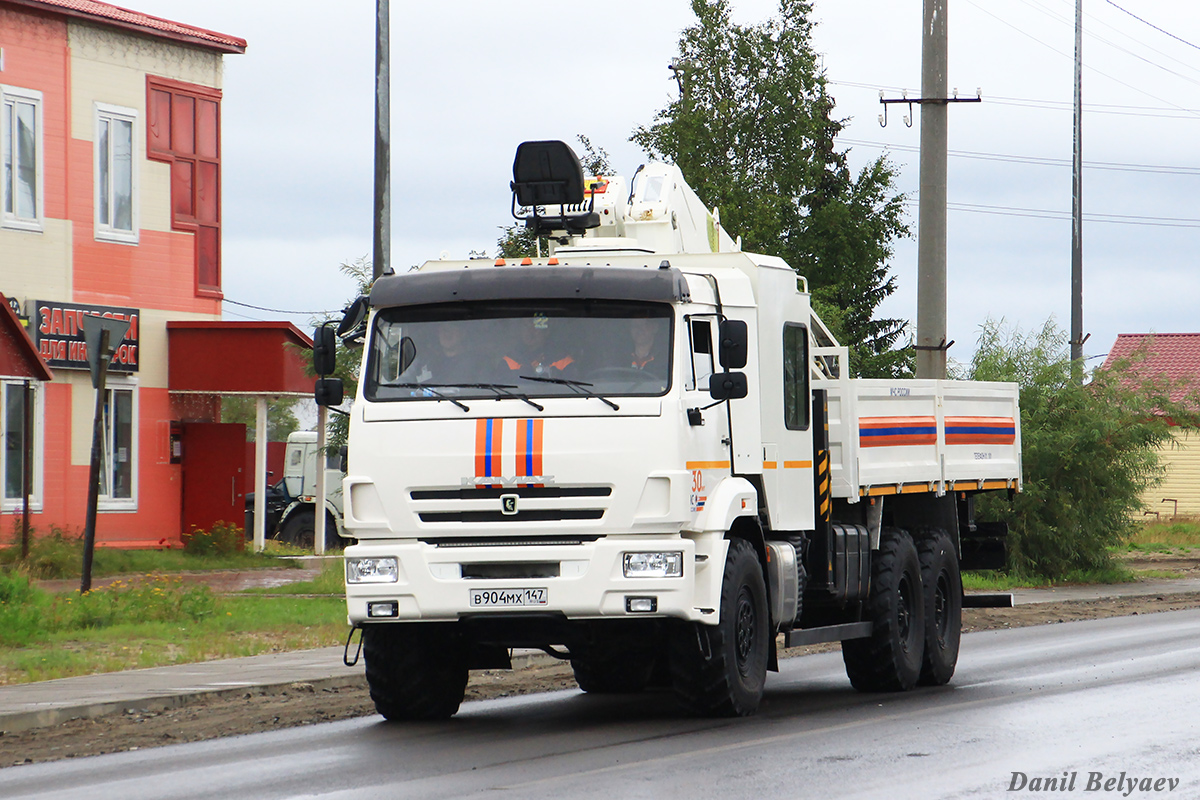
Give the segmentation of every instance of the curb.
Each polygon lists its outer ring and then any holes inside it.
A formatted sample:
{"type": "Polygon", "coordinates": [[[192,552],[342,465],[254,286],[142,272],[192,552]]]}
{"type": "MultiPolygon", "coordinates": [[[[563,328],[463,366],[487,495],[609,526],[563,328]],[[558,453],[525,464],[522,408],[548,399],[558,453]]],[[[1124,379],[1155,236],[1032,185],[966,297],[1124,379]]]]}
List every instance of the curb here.
{"type": "MultiPolygon", "coordinates": [[[[0,713],[0,735],[12,734],[43,727],[52,727],[77,719],[94,719],[105,716],[130,712],[159,712],[181,708],[200,701],[242,696],[248,693],[275,695],[291,690],[311,689],[315,691],[336,688],[366,688],[364,674],[350,676],[345,675],[305,680],[243,685],[229,688],[189,690],[143,697],[133,697],[109,701],[84,703],[37,710],[0,713]]],[[[562,662],[546,654],[536,651],[524,651],[513,654],[511,661],[513,671],[562,662]]]]}

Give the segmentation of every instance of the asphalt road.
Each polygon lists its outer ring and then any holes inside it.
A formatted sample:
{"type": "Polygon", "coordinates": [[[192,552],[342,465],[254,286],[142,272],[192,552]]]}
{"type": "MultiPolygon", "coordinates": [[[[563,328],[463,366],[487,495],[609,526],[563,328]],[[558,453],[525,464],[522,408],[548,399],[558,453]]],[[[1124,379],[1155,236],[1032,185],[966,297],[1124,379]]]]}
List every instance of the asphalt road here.
{"type": "Polygon", "coordinates": [[[761,713],[745,720],[680,719],[668,695],[592,697],[574,691],[470,703],[450,722],[406,726],[386,724],[376,717],[222,740],[0,770],[0,798],[222,798],[581,798],[827,798],[1200,797],[1200,610],[968,634],[965,638],[957,676],[951,686],[899,695],[859,695],[850,689],[837,653],[792,659],[770,681],[761,713]],[[1046,792],[1048,778],[1062,781],[1046,792]]]}

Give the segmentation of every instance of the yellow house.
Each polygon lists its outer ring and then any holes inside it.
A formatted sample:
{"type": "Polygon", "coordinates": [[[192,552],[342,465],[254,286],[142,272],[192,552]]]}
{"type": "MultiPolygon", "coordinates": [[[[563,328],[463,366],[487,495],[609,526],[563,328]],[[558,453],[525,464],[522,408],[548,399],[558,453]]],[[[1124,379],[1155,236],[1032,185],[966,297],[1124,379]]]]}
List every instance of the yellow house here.
{"type": "MultiPolygon", "coordinates": [[[[1172,400],[1179,401],[1190,391],[1200,390],[1200,333],[1148,333],[1144,334],[1119,334],[1102,368],[1108,368],[1113,362],[1127,358],[1143,348],[1147,356],[1138,366],[1138,372],[1148,377],[1165,376],[1176,382],[1190,382],[1190,387],[1182,386],[1173,393],[1172,400]]],[[[1162,518],[1177,516],[1200,516],[1200,433],[1176,427],[1173,431],[1174,445],[1165,447],[1159,455],[1166,469],[1162,482],[1145,491],[1142,499],[1150,515],[1158,514],[1162,518]]]]}

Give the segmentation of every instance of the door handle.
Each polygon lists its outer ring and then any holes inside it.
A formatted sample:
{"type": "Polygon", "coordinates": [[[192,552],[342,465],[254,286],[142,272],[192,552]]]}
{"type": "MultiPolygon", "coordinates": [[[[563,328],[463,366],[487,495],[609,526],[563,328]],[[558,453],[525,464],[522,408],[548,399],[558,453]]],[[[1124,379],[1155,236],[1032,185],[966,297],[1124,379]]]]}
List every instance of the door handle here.
{"type": "Polygon", "coordinates": [[[236,481],[235,477],[231,476],[231,506],[236,506],[236,481]]]}

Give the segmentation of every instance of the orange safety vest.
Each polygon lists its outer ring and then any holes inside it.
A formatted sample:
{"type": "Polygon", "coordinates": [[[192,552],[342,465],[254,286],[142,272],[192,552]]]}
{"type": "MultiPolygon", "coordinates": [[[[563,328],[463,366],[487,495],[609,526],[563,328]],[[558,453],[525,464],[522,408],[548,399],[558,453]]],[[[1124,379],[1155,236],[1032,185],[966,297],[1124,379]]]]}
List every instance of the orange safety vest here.
{"type": "MultiPolygon", "coordinates": [[[[562,371],[575,360],[569,356],[565,356],[564,358],[551,362],[548,366],[562,371]]],[[[503,356],[504,359],[509,369],[514,371],[522,369],[524,365],[508,356],[503,356]]],[[[536,370],[543,365],[539,362],[534,361],[529,365],[536,370]]]]}

